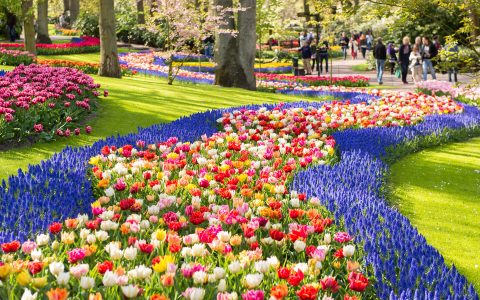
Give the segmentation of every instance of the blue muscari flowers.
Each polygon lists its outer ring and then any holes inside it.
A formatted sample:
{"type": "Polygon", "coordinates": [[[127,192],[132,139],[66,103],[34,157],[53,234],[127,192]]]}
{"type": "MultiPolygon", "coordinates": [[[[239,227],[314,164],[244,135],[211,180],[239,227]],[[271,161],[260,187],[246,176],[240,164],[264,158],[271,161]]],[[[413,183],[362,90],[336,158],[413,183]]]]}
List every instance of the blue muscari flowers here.
{"type": "MultiPolygon", "coordinates": [[[[319,197],[325,206],[334,213],[337,220],[343,219],[347,230],[363,243],[366,254],[365,261],[372,266],[376,279],[375,288],[380,299],[400,300],[415,299],[479,299],[474,289],[454,267],[449,268],[438,251],[427,243],[425,239],[398,210],[388,205],[380,191],[388,166],[380,158],[386,155],[386,148],[423,136],[439,133],[446,129],[471,129],[480,126],[480,112],[477,108],[466,106],[465,113],[426,117],[424,121],[414,126],[386,128],[350,129],[333,133],[342,159],[336,164],[319,166],[297,173],[291,185],[291,189],[319,197]]],[[[171,123],[154,125],[147,128],[139,128],[137,133],[103,139],[90,146],[75,148],[68,147],[37,165],[31,165],[26,173],[19,170],[18,175],[8,177],[8,184],[3,180],[0,190],[0,243],[17,239],[23,241],[31,237],[34,233],[47,230],[49,224],[82,213],[90,213],[90,203],[94,201],[91,184],[87,177],[88,163],[89,158],[98,154],[104,145],[116,145],[135,144],[137,140],[153,143],[175,136],[184,141],[196,141],[202,134],[211,135],[218,130],[216,121],[224,111],[233,111],[238,107],[204,112],[181,118],[171,123]]],[[[339,97],[357,103],[371,99],[370,95],[339,93],[339,97]]],[[[285,108],[295,107],[322,106],[321,102],[284,103],[285,108]]],[[[264,105],[271,109],[275,105],[264,105]]],[[[260,106],[246,106],[253,109],[260,106]]]]}

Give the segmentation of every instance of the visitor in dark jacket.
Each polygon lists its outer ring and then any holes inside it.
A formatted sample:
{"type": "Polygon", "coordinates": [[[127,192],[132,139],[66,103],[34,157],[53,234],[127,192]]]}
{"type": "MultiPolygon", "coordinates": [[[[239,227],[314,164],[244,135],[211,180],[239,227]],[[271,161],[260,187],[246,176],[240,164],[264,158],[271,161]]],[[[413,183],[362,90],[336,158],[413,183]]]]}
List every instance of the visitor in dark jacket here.
{"type": "Polygon", "coordinates": [[[387,48],[387,54],[389,58],[390,70],[391,75],[393,75],[395,71],[395,68],[397,60],[397,54],[396,56],[397,51],[395,50],[395,46],[393,42],[389,42],[387,48]]]}
{"type": "Polygon", "coordinates": [[[402,81],[404,84],[408,84],[407,80],[407,76],[409,67],[410,55],[412,51],[412,48],[410,44],[410,40],[408,36],[403,37],[403,42],[399,49],[398,56],[401,69],[402,77],[402,81]]]}
{"type": "Polygon", "coordinates": [[[301,52],[301,56],[303,60],[304,67],[305,73],[306,75],[310,75],[312,74],[311,65],[311,60],[312,54],[311,50],[310,43],[308,40],[299,50],[301,52]]]}
{"type": "Polygon", "coordinates": [[[325,65],[326,73],[328,73],[328,66],[329,52],[328,54],[329,49],[329,45],[328,41],[325,40],[318,46],[317,50],[317,54],[318,67],[318,74],[320,75],[323,71],[323,62],[325,59],[325,65]]]}
{"type": "Polygon", "coordinates": [[[378,38],[377,43],[374,48],[373,53],[375,59],[376,59],[377,77],[377,81],[381,86],[383,83],[383,73],[385,65],[385,61],[387,56],[387,53],[385,45],[383,43],[382,38],[378,38]]]}
{"type": "Polygon", "coordinates": [[[424,37],[421,52],[423,63],[422,62],[423,72],[423,80],[425,81],[427,80],[427,76],[429,72],[432,76],[432,79],[436,80],[436,76],[434,67],[432,61],[433,58],[437,56],[438,53],[436,48],[434,44],[430,41],[429,37],[424,37]]]}

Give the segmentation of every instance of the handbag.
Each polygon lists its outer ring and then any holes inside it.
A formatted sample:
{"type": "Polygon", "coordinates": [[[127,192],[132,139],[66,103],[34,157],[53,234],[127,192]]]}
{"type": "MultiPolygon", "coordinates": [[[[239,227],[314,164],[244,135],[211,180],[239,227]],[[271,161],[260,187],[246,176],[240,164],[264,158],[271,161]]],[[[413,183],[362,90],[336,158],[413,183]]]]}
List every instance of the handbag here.
{"type": "Polygon", "coordinates": [[[398,67],[395,72],[395,76],[398,78],[402,77],[401,76],[401,71],[398,67]]]}

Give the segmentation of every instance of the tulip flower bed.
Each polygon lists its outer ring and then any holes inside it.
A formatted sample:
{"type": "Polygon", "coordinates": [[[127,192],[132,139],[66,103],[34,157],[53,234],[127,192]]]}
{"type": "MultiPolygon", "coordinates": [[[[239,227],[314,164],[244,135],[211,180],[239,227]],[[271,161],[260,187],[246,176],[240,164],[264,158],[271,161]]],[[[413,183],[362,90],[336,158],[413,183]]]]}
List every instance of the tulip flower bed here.
{"type": "MultiPolygon", "coordinates": [[[[256,73],[257,79],[257,86],[260,91],[273,92],[277,92],[277,90],[293,89],[299,87],[306,89],[310,87],[314,89],[320,86],[333,86],[329,76],[316,76],[312,77],[300,76],[293,76],[274,74],[256,73]]],[[[120,60],[121,64],[126,65],[129,69],[135,70],[141,74],[164,77],[168,77],[168,66],[165,65],[165,60],[166,59],[151,52],[139,52],[137,53],[120,53],[120,60]]],[[[192,67],[187,65],[179,70],[177,78],[179,81],[202,84],[214,84],[215,77],[211,72],[211,67],[206,66],[208,72],[196,72],[199,67],[192,67]]],[[[368,78],[363,76],[355,75],[353,76],[333,77],[333,85],[349,87],[363,87],[368,86],[368,78]]]]}
{"type": "MultiPolygon", "coordinates": [[[[100,40],[94,37],[82,36],[79,42],[74,42],[54,44],[36,44],[37,52],[38,55],[57,55],[76,54],[83,53],[100,52],[100,40]]],[[[0,48],[4,48],[14,50],[24,50],[24,44],[18,43],[1,43],[0,48]]]]}
{"type": "Polygon", "coordinates": [[[154,126],[124,137],[114,137],[80,149],[67,149],[25,173],[9,179],[9,185],[0,188],[0,198],[7,213],[0,215],[2,250],[9,253],[3,257],[0,272],[7,293],[82,297],[99,292],[107,299],[134,297],[161,299],[161,295],[191,299],[221,299],[246,299],[314,299],[331,296],[335,299],[370,299],[372,282],[379,299],[421,299],[444,298],[479,299],[474,290],[454,268],[448,268],[441,257],[396,210],[388,206],[380,193],[382,179],[387,167],[380,160],[392,146],[415,149],[421,142],[451,138],[466,132],[479,131],[480,113],[476,108],[460,106],[446,98],[394,92],[378,99],[370,95],[358,95],[349,102],[315,103],[295,103],[263,108],[227,109],[196,114],[168,124],[154,126]],[[33,242],[19,243],[32,235],[48,228],[51,233],[36,235],[33,242]],[[335,214],[336,223],[330,224],[330,213],[319,206],[319,201],[335,214]],[[340,149],[340,161],[333,165],[328,162],[338,160],[333,147],[340,149]]]}
{"type": "Polygon", "coordinates": [[[358,75],[344,76],[333,76],[331,79],[330,76],[296,76],[277,74],[272,74],[256,73],[256,78],[260,80],[278,82],[283,82],[294,83],[303,85],[316,86],[326,86],[333,85],[349,87],[364,87],[369,85],[369,78],[365,76],[358,75]]]}
{"type": "Polygon", "coordinates": [[[417,91],[429,94],[445,95],[449,95],[453,97],[462,102],[469,104],[469,105],[480,106],[480,86],[466,86],[458,87],[454,86],[451,82],[444,81],[430,80],[426,80],[428,81],[423,81],[417,84],[417,91]]]}
{"type": "Polygon", "coordinates": [[[36,56],[26,51],[13,50],[3,49],[5,48],[0,48],[0,65],[17,66],[22,64],[27,65],[31,64],[36,62],[36,56]]]}
{"type": "MultiPolygon", "coordinates": [[[[90,113],[95,110],[99,85],[94,83],[93,79],[82,72],[72,68],[53,68],[33,64],[28,66],[20,66],[0,77],[0,145],[4,146],[8,143],[29,140],[34,140],[39,138],[52,139],[55,135],[62,136],[77,135],[81,132],[79,123],[90,113]]],[[[88,134],[91,130],[90,126],[86,126],[84,131],[88,134]]]]}
{"type": "MultiPolygon", "coordinates": [[[[59,60],[55,59],[51,60],[50,59],[46,60],[42,59],[37,62],[41,65],[44,65],[52,67],[61,67],[74,68],[79,70],[87,74],[98,74],[99,67],[99,63],[80,62],[68,60],[59,60]]],[[[124,65],[121,65],[122,76],[129,76],[133,75],[137,73],[135,70],[131,70],[124,65]]]]}
{"type": "MultiPolygon", "coordinates": [[[[293,69],[290,63],[276,62],[271,63],[264,63],[262,64],[256,63],[254,67],[254,72],[283,74],[284,73],[292,73],[293,69]]],[[[195,72],[210,73],[215,73],[215,64],[210,62],[205,62],[201,63],[195,62],[177,62],[173,64],[175,67],[179,67],[183,70],[195,72]]]]}

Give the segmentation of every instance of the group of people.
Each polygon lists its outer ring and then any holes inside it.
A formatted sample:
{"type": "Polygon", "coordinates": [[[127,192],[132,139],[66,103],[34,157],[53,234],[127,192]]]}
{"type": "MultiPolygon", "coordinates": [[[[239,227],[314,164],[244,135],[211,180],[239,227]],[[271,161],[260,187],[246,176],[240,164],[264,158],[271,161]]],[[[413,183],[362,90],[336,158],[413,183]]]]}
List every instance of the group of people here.
{"type": "Polygon", "coordinates": [[[358,53],[361,52],[363,58],[365,59],[366,57],[367,50],[371,50],[373,43],[373,36],[369,30],[365,33],[361,32],[358,34],[352,33],[349,39],[344,31],[342,34],[339,43],[342,49],[344,60],[346,59],[349,48],[350,52],[353,59],[355,59],[358,57],[358,53]]]}
{"type": "MultiPolygon", "coordinates": [[[[416,38],[414,44],[412,45],[408,36],[402,39],[402,44],[398,49],[394,46],[393,42],[389,42],[386,47],[381,38],[378,38],[377,42],[374,48],[373,54],[376,61],[377,71],[377,80],[379,84],[383,84],[383,75],[386,59],[390,63],[391,73],[393,75],[397,62],[400,67],[402,82],[408,85],[407,76],[410,69],[414,82],[417,83],[423,80],[427,80],[428,73],[431,73],[432,79],[436,79],[435,66],[435,62],[434,58],[438,55],[441,45],[437,36],[433,36],[433,41],[427,36],[416,38]]],[[[457,81],[457,74],[455,69],[449,70],[449,81],[452,81],[452,73],[454,76],[454,80],[457,81]]]]}
{"type": "Polygon", "coordinates": [[[307,33],[303,31],[300,36],[300,46],[299,51],[301,55],[303,62],[305,73],[305,75],[311,75],[313,71],[317,71],[319,75],[323,72],[323,62],[325,62],[325,72],[328,73],[329,49],[329,44],[327,40],[320,42],[315,38],[312,32],[307,33]]]}

